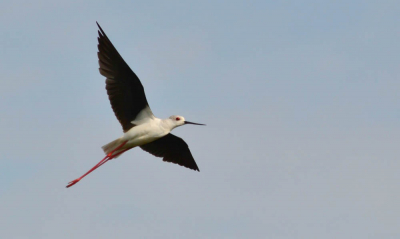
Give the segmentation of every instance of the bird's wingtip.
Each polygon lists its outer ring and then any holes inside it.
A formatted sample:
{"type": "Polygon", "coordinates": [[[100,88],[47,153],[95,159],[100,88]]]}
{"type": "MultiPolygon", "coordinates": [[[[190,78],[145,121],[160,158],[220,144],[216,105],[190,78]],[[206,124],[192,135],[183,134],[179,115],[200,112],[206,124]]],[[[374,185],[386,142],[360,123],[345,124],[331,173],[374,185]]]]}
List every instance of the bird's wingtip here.
{"type": "Polygon", "coordinates": [[[99,28],[101,33],[104,35],[106,35],[101,27],[97,21],[96,22],[96,23],[98,27],[99,28]]]}

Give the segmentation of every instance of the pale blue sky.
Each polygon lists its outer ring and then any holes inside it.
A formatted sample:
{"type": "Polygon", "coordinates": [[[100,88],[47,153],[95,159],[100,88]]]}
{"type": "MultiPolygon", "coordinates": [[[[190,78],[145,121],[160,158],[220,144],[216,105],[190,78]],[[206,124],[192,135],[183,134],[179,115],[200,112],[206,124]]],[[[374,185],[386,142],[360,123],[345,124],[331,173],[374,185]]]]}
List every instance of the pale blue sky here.
{"type": "Polygon", "coordinates": [[[0,2],[0,71],[2,75],[0,91],[1,132],[0,189],[0,238],[6,238],[232,238],[400,238],[400,232],[400,95],[400,30],[399,1],[188,1],[45,1],[8,0],[0,2]],[[104,81],[97,68],[97,20],[120,53],[142,81],[151,107],[156,116],[164,118],[177,113],[192,121],[206,123],[206,127],[185,126],[173,131],[188,143],[200,169],[200,173],[164,162],[138,149],[134,149],[99,169],[70,189],[64,188],[68,182],[84,173],[103,157],[101,146],[122,135],[121,128],[112,111],[106,95],[104,81]]]}

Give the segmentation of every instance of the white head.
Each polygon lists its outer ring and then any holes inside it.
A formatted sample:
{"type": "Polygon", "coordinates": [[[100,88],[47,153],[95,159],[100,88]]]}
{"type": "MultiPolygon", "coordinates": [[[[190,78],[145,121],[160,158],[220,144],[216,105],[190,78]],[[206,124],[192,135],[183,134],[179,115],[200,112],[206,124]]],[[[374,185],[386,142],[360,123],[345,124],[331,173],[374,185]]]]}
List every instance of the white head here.
{"type": "Polygon", "coordinates": [[[204,125],[205,124],[200,124],[187,121],[185,119],[183,116],[175,115],[173,115],[169,117],[170,122],[172,122],[172,128],[173,128],[184,125],[185,124],[204,125]]]}
{"type": "Polygon", "coordinates": [[[171,119],[173,123],[174,127],[174,128],[180,126],[184,125],[185,123],[185,118],[181,116],[175,115],[173,115],[168,118],[171,119]]]}

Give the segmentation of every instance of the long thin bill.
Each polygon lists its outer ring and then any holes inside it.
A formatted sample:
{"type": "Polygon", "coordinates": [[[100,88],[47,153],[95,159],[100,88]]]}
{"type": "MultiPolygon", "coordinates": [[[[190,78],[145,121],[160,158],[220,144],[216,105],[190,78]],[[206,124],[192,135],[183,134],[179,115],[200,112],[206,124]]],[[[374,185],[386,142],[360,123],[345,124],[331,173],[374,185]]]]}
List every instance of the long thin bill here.
{"type": "Polygon", "coordinates": [[[196,123],[187,121],[185,121],[185,124],[190,124],[197,125],[201,125],[205,126],[205,124],[196,123]]]}

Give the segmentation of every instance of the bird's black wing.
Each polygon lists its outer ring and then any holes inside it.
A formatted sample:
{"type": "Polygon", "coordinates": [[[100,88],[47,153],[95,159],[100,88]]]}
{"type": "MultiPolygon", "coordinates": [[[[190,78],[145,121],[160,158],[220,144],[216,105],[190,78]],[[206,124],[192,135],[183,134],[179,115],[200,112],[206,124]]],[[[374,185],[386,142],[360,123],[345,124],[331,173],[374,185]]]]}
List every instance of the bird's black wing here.
{"type": "Polygon", "coordinates": [[[163,161],[170,162],[195,170],[200,171],[190,151],[188,146],[184,140],[172,134],[169,134],[165,136],[150,143],[140,146],[143,150],[150,153],[157,157],[163,157],[163,161]]]}
{"type": "Polygon", "coordinates": [[[102,75],[106,77],[106,88],[112,108],[117,118],[121,124],[125,133],[134,126],[131,122],[136,119],[139,113],[144,109],[145,114],[141,116],[153,117],[153,115],[148,104],[143,87],[139,79],[126,63],[111,42],[98,23],[96,22],[99,28],[98,47],[99,70],[102,75]]]}

